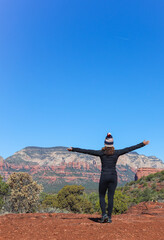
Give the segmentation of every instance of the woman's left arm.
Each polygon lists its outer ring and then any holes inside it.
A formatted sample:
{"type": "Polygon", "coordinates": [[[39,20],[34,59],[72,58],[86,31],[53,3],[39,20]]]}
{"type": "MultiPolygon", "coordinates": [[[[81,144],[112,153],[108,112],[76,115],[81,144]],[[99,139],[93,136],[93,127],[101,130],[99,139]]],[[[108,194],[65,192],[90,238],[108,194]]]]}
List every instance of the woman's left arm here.
{"type": "Polygon", "coordinates": [[[145,141],[144,139],[144,141],[136,145],[129,147],[119,150],[118,149],[118,154],[119,156],[132,151],[145,146],[146,145],[148,145],[150,141],[145,141]]]}

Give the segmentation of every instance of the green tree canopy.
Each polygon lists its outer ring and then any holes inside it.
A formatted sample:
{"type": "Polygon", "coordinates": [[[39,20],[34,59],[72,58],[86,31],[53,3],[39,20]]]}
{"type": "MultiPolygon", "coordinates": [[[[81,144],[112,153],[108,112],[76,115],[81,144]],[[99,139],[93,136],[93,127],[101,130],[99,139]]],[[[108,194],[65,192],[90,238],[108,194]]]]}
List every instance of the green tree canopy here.
{"type": "Polygon", "coordinates": [[[89,213],[93,212],[92,204],[85,198],[83,194],[85,189],[83,186],[73,185],[68,185],[66,186],[65,186],[59,191],[57,196],[58,204],[59,208],[64,209],[68,209],[66,210],[71,211],[79,213],[86,212],[84,213],[89,213]]]}

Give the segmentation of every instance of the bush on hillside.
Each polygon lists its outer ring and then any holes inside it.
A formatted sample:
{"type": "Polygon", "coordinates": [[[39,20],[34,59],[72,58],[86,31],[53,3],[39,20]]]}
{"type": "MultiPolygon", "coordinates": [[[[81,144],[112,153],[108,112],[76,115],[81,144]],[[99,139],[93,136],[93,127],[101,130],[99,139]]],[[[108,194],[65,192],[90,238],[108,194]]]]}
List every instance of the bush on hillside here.
{"type": "MultiPolygon", "coordinates": [[[[126,210],[127,212],[128,206],[129,208],[131,202],[131,198],[130,197],[125,195],[121,190],[116,190],[115,192],[114,199],[113,210],[113,214],[120,214],[125,212],[126,210]]],[[[99,200],[98,200],[96,204],[96,208],[97,212],[101,213],[100,205],[99,200]]],[[[106,206],[106,210],[107,212],[108,202],[108,198],[107,193],[105,197],[106,206]]]]}
{"type": "Polygon", "coordinates": [[[150,175],[146,176],[145,180],[148,181],[154,180],[152,179],[155,178],[154,174],[148,174],[150,175]]]}
{"type": "Polygon", "coordinates": [[[147,176],[145,176],[139,179],[135,182],[133,181],[128,183],[123,187],[120,188],[121,191],[125,194],[131,197],[132,201],[132,206],[134,203],[138,203],[144,201],[164,201],[164,195],[162,191],[158,188],[163,185],[160,183],[164,181],[164,171],[161,171],[154,174],[151,174],[147,176]],[[157,184],[158,183],[159,183],[161,184],[157,184]]]}
{"type": "Polygon", "coordinates": [[[74,212],[75,213],[92,213],[93,211],[92,205],[83,195],[84,191],[84,187],[80,185],[81,186],[75,185],[66,185],[59,191],[57,195],[58,205],[59,208],[74,212]]]}
{"type": "Polygon", "coordinates": [[[158,197],[158,193],[152,189],[147,187],[140,193],[139,197],[138,195],[139,202],[152,201],[157,201],[158,197]]]}
{"type": "Polygon", "coordinates": [[[141,185],[146,183],[145,178],[143,177],[139,179],[136,181],[136,185],[138,183],[141,185]]]}
{"type": "Polygon", "coordinates": [[[142,186],[145,187],[149,186],[148,185],[147,181],[146,183],[145,181],[142,186]]]}
{"type": "Polygon", "coordinates": [[[89,194],[88,199],[91,203],[95,213],[97,210],[96,204],[99,198],[99,197],[98,193],[93,192],[89,194]]]}
{"type": "MultiPolygon", "coordinates": [[[[136,181],[132,181],[127,184],[130,186],[137,184],[136,183],[136,181]]],[[[137,179],[137,181],[138,181],[138,180],[137,179]]]]}
{"type": "Polygon", "coordinates": [[[9,192],[9,188],[8,184],[6,184],[3,180],[2,176],[0,174],[0,210],[2,208],[5,202],[5,197],[8,193],[9,192]]]}
{"type": "Polygon", "coordinates": [[[41,200],[41,206],[44,208],[49,208],[47,207],[56,208],[58,207],[58,203],[57,194],[47,194],[43,197],[45,198],[41,200]]]}
{"type": "Polygon", "coordinates": [[[36,183],[38,182],[33,181],[32,177],[27,173],[19,172],[20,173],[15,173],[11,174],[7,182],[7,183],[10,187],[11,191],[10,200],[10,211],[13,212],[21,213],[23,212],[27,213],[34,212],[38,206],[39,202],[39,194],[40,194],[42,190],[42,186],[38,184],[36,183]]]}
{"type": "Polygon", "coordinates": [[[121,214],[128,210],[128,206],[129,207],[131,202],[131,198],[128,196],[124,194],[119,190],[120,191],[116,191],[114,196],[114,200],[113,213],[116,214],[121,214]]]}
{"type": "Polygon", "coordinates": [[[163,182],[164,180],[164,174],[159,177],[159,182],[163,182]]]}
{"type": "Polygon", "coordinates": [[[156,183],[154,181],[153,184],[151,186],[152,190],[156,190],[156,183]]]}
{"type": "Polygon", "coordinates": [[[158,194],[158,201],[163,202],[164,202],[164,189],[161,189],[158,194]]]}

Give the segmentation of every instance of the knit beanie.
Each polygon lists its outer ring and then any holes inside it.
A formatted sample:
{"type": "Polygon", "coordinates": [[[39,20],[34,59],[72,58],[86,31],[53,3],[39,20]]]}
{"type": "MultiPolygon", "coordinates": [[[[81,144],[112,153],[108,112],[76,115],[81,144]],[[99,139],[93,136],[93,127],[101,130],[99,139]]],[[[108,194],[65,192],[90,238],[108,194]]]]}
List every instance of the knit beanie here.
{"type": "Polygon", "coordinates": [[[113,147],[114,141],[113,142],[113,138],[111,134],[112,133],[107,133],[107,135],[105,139],[104,144],[106,147],[113,147]]]}

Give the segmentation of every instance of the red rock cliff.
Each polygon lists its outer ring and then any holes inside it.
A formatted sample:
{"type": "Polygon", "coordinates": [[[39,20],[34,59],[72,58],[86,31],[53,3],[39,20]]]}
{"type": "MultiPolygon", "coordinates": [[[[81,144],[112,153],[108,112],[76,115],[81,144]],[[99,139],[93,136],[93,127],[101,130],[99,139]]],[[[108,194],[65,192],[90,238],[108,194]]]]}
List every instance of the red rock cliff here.
{"type": "Polygon", "coordinates": [[[144,176],[148,176],[149,174],[153,174],[157,172],[161,172],[160,171],[164,170],[164,169],[150,168],[141,168],[137,169],[137,171],[135,175],[135,180],[137,180],[144,176]]]}

